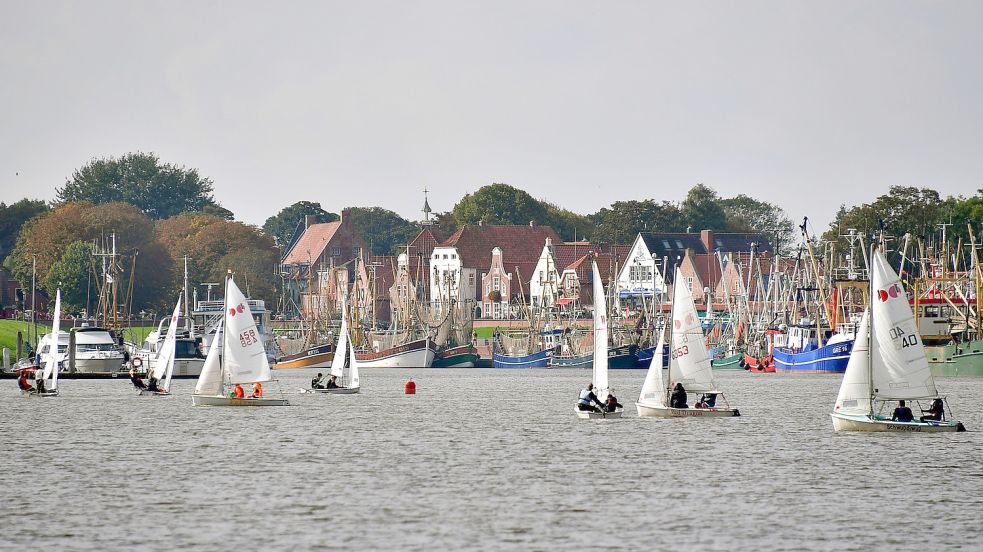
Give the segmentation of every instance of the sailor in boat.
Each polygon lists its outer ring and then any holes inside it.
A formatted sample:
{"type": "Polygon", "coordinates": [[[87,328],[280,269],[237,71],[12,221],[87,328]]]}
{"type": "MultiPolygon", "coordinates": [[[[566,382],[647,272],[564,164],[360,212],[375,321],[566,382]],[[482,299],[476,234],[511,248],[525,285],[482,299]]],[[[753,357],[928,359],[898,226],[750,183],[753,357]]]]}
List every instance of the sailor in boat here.
{"type": "Polygon", "coordinates": [[[35,383],[36,391],[39,395],[45,393],[45,384],[44,379],[43,370],[39,369],[35,369],[35,383]]]}
{"type": "Polygon", "coordinates": [[[935,398],[933,401],[928,411],[923,411],[923,413],[927,412],[928,413],[920,418],[921,422],[932,421],[942,421],[944,418],[944,404],[942,398],[935,398]]]}
{"type": "Polygon", "coordinates": [[[705,408],[714,408],[716,403],[717,393],[706,393],[702,395],[701,401],[705,406],[705,408]]]}
{"type": "Polygon", "coordinates": [[[249,398],[259,398],[263,397],[263,390],[261,382],[255,382],[253,385],[253,391],[249,398]]]}
{"type": "Polygon", "coordinates": [[[611,412],[615,412],[619,408],[623,408],[622,404],[618,402],[617,398],[609,390],[609,394],[606,401],[606,411],[610,413],[611,412]]]}
{"type": "Polygon", "coordinates": [[[148,380],[147,390],[153,392],[159,392],[160,390],[158,386],[158,381],[155,377],[151,375],[148,380]]]}
{"type": "Polygon", "coordinates": [[[603,412],[599,407],[604,406],[593,391],[593,383],[588,383],[585,389],[582,389],[578,400],[578,409],[584,411],[603,412]],[[595,403],[598,406],[594,406],[595,403]]]}
{"type": "Polygon", "coordinates": [[[30,393],[36,389],[28,383],[27,373],[27,369],[21,371],[20,377],[18,379],[18,386],[21,391],[30,393]]]}
{"type": "Polygon", "coordinates": [[[134,386],[136,388],[140,390],[146,390],[147,388],[146,384],[143,383],[142,379],[138,376],[134,367],[131,367],[130,372],[130,380],[134,386]]]}
{"type": "Polygon", "coordinates": [[[316,377],[312,379],[311,385],[312,389],[323,389],[324,387],[323,378],[323,374],[319,372],[316,377]]]}
{"type": "Polygon", "coordinates": [[[900,400],[899,405],[894,411],[892,415],[892,421],[905,422],[909,422],[913,421],[914,417],[910,407],[907,407],[904,400],[900,400]]]}
{"type": "Polygon", "coordinates": [[[236,383],[234,387],[233,393],[233,397],[238,399],[242,399],[245,397],[244,393],[244,389],[242,388],[240,384],[236,383]]]}
{"type": "Polygon", "coordinates": [[[332,374],[324,388],[331,389],[339,388],[339,385],[337,383],[337,377],[333,375],[332,374]]]}
{"type": "Polygon", "coordinates": [[[688,408],[687,399],[687,394],[682,384],[677,382],[670,396],[670,408],[688,408]]]}

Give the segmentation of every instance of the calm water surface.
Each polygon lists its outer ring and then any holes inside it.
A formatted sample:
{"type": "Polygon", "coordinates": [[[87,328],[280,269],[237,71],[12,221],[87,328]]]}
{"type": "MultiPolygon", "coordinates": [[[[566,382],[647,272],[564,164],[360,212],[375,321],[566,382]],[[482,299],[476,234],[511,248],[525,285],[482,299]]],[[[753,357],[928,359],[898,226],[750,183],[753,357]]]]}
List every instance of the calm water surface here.
{"type": "Polygon", "coordinates": [[[1,548],[82,550],[195,548],[201,550],[256,549],[569,549],[573,548],[743,550],[779,549],[850,550],[977,547],[983,539],[983,419],[978,398],[983,396],[983,379],[942,378],[938,384],[970,431],[958,435],[834,434],[828,413],[835,399],[840,377],[717,372],[721,387],[745,416],[731,420],[639,420],[634,407],[644,371],[612,371],[612,385],[627,410],[622,420],[581,421],[572,414],[577,393],[590,377],[585,370],[365,370],[359,396],[299,395],[313,373],[309,370],[279,371],[280,386],[293,405],[286,408],[193,408],[189,402],[194,381],[176,380],[171,398],[135,397],[127,380],[63,380],[58,399],[21,398],[13,380],[0,380],[1,548]],[[403,384],[411,374],[418,385],[417,396],[403,396],[403,384]]]}

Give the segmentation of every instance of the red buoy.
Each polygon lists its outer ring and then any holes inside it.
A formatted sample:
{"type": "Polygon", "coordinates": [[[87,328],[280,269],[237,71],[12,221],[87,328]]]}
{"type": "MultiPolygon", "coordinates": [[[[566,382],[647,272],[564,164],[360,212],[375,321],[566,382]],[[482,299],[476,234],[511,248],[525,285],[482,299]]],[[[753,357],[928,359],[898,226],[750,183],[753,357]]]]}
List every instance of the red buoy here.
{"type": "Polygon", "coordinates": [[[412,395],[416,393],[416,386],[414,381],[410,380],[405,384],[404,393],[408,395],[412,395]]]}

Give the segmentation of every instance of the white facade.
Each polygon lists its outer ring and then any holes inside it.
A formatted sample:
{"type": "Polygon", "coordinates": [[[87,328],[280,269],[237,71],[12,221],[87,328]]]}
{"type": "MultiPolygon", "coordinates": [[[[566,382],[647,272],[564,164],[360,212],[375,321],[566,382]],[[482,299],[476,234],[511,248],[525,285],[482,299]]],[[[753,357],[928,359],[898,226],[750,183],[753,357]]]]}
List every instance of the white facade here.
{"type": "Polygon", "coordinates": [[[530,302],[532,306],[541,306],[550,307],[555,305],[559,289],[560,275],[556,263],[551,239],[547,237],[545,244],[529,283],[530,295],[530,302]]]}
{"type": "Polygon", "coordinates": [[[463,268],[459,253],[456,247],[447,247],[437,246],[430,257],[430,299],[433,304],[443,303],[451,299],[459,301],[477,299],[478,284],[477,279],[477,270],[473,268],[463,268]]]}
{"type": "Polygon", "coordinates": [[[620,305],[620,298],[627,297],[652,298],[668,292],[662,273],[664,266],[664,259],[654,259],[648,249],[642,237],[638,235],[618,274],[617,285],[617,295],[620,305]]]}

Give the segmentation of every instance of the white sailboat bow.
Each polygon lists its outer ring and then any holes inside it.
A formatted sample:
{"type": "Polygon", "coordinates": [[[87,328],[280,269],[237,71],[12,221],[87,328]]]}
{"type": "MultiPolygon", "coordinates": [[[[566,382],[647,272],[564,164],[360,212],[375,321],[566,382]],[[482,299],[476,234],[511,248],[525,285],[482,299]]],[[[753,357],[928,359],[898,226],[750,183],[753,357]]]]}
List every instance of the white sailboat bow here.
{"type": "Polygon", "coordinates": [[[272,381],[272,374],[263,342],[245,296],[234,282],[230,274],[226,280],[224,319],[223,327],[210,348],[193,396],[193,404],[197,406],[283,406],[288,404],[285,398],[249,397],[238,398],[226,395],[225,385],[260,383],[272,381]]]}
{"type": "MultiPolygon", "coordinates": [[[[610,388],[608,378],[608,332],[607,309],[603,286],[596,261],[592,261],[593,297],[593,355],[592,382],[596,395],[601,402],[605,402],[610,393],[610,388]]],[[[623,407],[618,407],[612,412],[596,412],[575,407],[575,412],[580,419],[608,418],[620,418],[623,412],[623,407]]]]}
{"type": "Polygon", "coordinates": [[[713,397],[715,402],[717,396],[723,396],[716,386],[701,324],[691,292],[682,279],[677,268],[674,278],[670,345],[670,358],[667,385],[663,386],[661,374],[662,356],[661,348],[657,349],[639,400],[636,405],[640,417],[732,417],[741,415],[737,409],[713,406],[707,407],[675,408],[669,406],[668,398],[673,387],[679,382],[688,393],[701,393],[713,397]],[[655,397],[656,391],[652,386],[658,384],[661,397],[655,397]],[[653,370],[659,375],[652,374],[653,370]]]}
{"type": "Polygon", "coordinates": [[[883,253],[877,249],[871,257],[872,268],[870,305],[864,314],[831,417],[836,431],[886,431],[921,432],[964,431],[964,426],[959,421],[931,420],[896,421],[878,412],[896,401],[934,400],[940,398],[924,352],[924,347],[917,329],[906,292],[897,274],[888,263],[883,253]]]}

